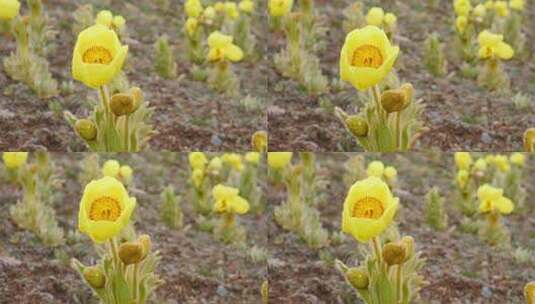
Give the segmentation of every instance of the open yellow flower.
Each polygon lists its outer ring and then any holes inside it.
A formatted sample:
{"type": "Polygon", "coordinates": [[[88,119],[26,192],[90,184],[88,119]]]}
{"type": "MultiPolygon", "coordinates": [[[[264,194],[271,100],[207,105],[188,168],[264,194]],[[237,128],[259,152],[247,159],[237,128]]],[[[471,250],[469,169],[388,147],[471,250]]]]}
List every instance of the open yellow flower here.
{"type": "Polygon", "coordinates": [[[231,213],[244,214],[249,211],[249,204],[247,200],[239,196],[239,190],[235,188],[229,187],[219,184],[213,188],[212,192],[215,202],[213,208],[214,212],[225,213],[231,213]]]}
{"type": "Polygon", "coordinates": [[[369,178],[356,182],[349,191],[344,203],[342,219],[342,231],[351,235],[361,242],[366,242],[382,233],[392,222],[399,205],[399,199],[394,197],[391,192],[386,183],[380,179],[375,177],[369,177],[369,178]]]}
{"type": "Polygon", "coordinates": [[[26,163],[27,158],[28,156],[28,152],[3,152],[3,155],[2,155],[5,166],[10,169],[14,169],[19,167],[25,163],[26,163]]]}
{"type": "Polygon", "coordinates": [[[512,58],[514,54],[514,51],[511,46],[504,42],[503,41],[504,38],[503,35],[494,34],[487,29],[479,34],[478,38],[478,42],[480,47],[479,52],[479,57],[482,59],[502,59],[507,60],[512,58]]]}
{"type": "Polygon", "coordinates": [[[73,78],[80,81],[91,88],[97,88],[107,84],[113,80],[122,68],[128,52],[128,46],[122,46],[115,32],[107,27],[99,24],[97,24],[86,29],[79,34],[73,53],[72,66],[72,70],[73,78]]]}
{"type": "Polygon", "coordinates": [[[521,167],[522,166],[524,166],[525,162],[525,155],[522,153],[520,153],[516,152],[518,153],[513,153],[510,157],[510,162],[514,164],[521,167]]]}
{"type": "Polygon", "coordinates": [[[187,16],[196,18],[200,16],[203,11],[203,8],[201,3],[200,0],[187,0],[184,4],[184,8],[187,16]]]}
{"type": "Polygon", "coordinates": [[[510,0],[509,5],[512,9],[519,11],[523,11],[524,9],[525,1],[523,0],[510,0]]]}
{"type": "Polygon", "coordinates": [[[379,27],[382,25],[384,20],[385,14],[383,9],[379,7],[372,7],[368,12],[366,19],[368,25],[371,25],[379,27]]]}
{"type": "Polygon", "coordinates": [[[208,162],[207,158],[203,152],[192,152],[188,154],[188,158],[190,166],[193,170],[204,170],[205,167],[208,162]]]}
{"type": "Polygon", "coordinates": [[[290,162],[292,158],[293,154],[292,152],[268,152],[268,164],[271,168],[276,169],[281,169],[287,166],[290,162]]]}
{"type": "Polygon", "coordinates": [[[293,6],[293,0],[269,0],[269,12],[271,16],[276,17],[281,17],[287,15],[291,10],[293,6]]]}
{"type": "Polygon", "coordinates": [[[478,190],[477,195],[480,202],[479,209],[480,213],[485,213],[494,211],[498,211],[503,214],[508,214],[512,212],[514,208],[514,205],[511,200],[503,196],[503,190],[491,186],[487,184],[483,184],[478,190]]]}
{"type": "Polygon", "coordinates": [[[456,152],[454,155],[455,162],[458,169],[461,170],[469,170],[471,165],[473,161],[471,156],[469,152],[456,152]]]}
{"type": "Polygon", "coordinates": [[[15,17],[19,14],[20,8],[20,2],[17,0],[0,0],[0,19],[9,20],[13,19],[15,17]]]}
{"type": "Polygon", "coordinates": [[[114,160],[109,160],[105,162],[102,169],[102,172],[104,176],[113,177],[118,177],[120,170],[120,165],[118,161],[114,160]]]}
{"type": "Polygon", "coordinates": [[[370,163],[367,168],[367,176],[369,177],[373,176],[374,177],[380,178],[383,176],[385,167],[383,163],[380,161],[374,161],[370,163]]]}
{"type": "Polygon", "coordinates": [[[214,31],[208,38],[208,44],[210,49],[207,57],[209,61],[221,61],[227,59],[234,62],[240,61],[244,56],[243,52],[240,47],[232,43],[234,37],[222,34],[218,31],[214,31]]]}
{"type": "Polygon", "coordinates": [[[366,27],[352,31],[347,36],[340,55],[340,75],[342,80],[349,82],[359,90],[363,91],[377,84],[385,78],[391,70],[399,54],[399,47],[392,46],[386,35],[382,30],[375,26],[366,26],[366,27]]]}
{"type": "Polygon", "coordinates": [[[121,231],[128,223],[132,213],[136,205],[136,199],[129,196],[123,184],[113,177],[104,177],[104,178],[90,182],[85,188],[80,204],[79,214],[78,218],[80,231],[89,235],[94,242],[98,243],[102,243],[112,238],[121,232],[121,231]]]}

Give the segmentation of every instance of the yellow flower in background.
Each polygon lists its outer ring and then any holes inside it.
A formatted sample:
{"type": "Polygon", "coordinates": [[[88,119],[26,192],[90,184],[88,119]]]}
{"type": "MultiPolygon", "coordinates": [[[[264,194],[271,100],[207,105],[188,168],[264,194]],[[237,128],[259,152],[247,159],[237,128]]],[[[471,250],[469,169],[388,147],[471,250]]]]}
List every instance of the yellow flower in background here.
{"type": "Polygon", "coordinates": [[[276,169],[282,169],[287,166],[290,162],[292,158],[293,154],[292,152],[268,152],[268,164],[271,168],[276,169]]]}
{"type": "Polygon", "coordinates": [[[524,9],[525,1],[523,0],[510,0],[509,5],[511,8],[512,9],[519,11],[523,11],[524,9]]]}
{"type": "Polygon", "coordinates": [[[201,3],[200,0],[188,0],[184,3],[184,7],[187,17],[192,17],[196,18],[200,16],[203,11],[203,8],[201,3]]]}
{"type": "Polygon", "coordinates": [[[474,15],[479,18],[484,18],[486,14],[486,9],[485,5],[481,4],[478,4],[474,9],[474,15]]]}
{"type": "Polygon", "coordinates": [[[255,3],[251,0],[241,0],[239,4],[239,9],[243,11],[244,12],[248,13],[252,13],[253,12],[255,7],[255,3]]]}
{"type": "Polygon", "coordinates": [[[204,170],[205,166],[208,162],[207,158],[203,152],[192,152],[188,154],[188,159],[190,167],[194,170],[198,169],[199,170],[204,170]]]}
{"type": "Polygon", "coordinates": [[[269,12],[271,16],[276,17],[281,17],[287,15],[292,9],[294,0],[269,0],[269,12]]]}
{"type": "Polygon", "coordinates": [[[344,203],[342,218],[342,231],[351,235],[361,242],[366,242],[382,233],[392,222],[399,205],[399,199],[393,196],[387,184],[380,179],[375,177],[369,177],[369,178],[356,182],[351,188],[348,193],[344,203]]]}
{"type": "Polygon", "coordinates": [[[524,166],[525,162],[525,155],[522,153],[513,153],[510,157],[510,162],[518,166],[524,166]]]}
{"type": "Polygon", "coordinates": [[[13,19],[15,17],[19,14],[20,8],[20,2],[17,0],[0,0],[0,19],[9,20],[13,19]]]}
{"type": "Polygon", "coordinates": [[[3,155],[2,155],[5,166],[10,169],[14,169],[17,168],[26,163],[28,156],[28,152],[3,152],[3,155]]]}
{"type": "Polygon", "coordinates": [[[456,29],[460,34],[464,34],[468,25],[468,20],[466,16],[458,16],[456,19],[456,29]]]}
{"type": "Polygon", "coordinates": [[[232,43],[233,41],[233,37],[223,34],[218,31],[214,31],[208,38],[208,45],[210,49],[207,57],[209,61],[221,61],[227,59],[234,62],[240,61],[244,56],[243,52],[240,47],[232,43]]]}
{"type": "Polygon", "coordinates": [[[255,164],[255,165],[259,163],[261,154],[257,152],[247,152],[245,156],[246,161],[250,163],[255,164]]]}
{"type": "Polygon", "coordinates": [[[215,212],[224,213],[231,213],[244,214],[249,211],[249,204],[247,200],[239,196],[239,190],[235,188],[229,187],[219,184],[213,188],[212,192],[215,202],[213,209],[215,212]]]}
{"type": "Polygon", "coordinates": [[[475,162],[474,167],[475,170],[481,172],[485,171],[487,167],[487,163],[485,159],[480,158],[475,162]]]}
{"type": "Polygon", "coordinates": [[[489,10],[494,9],[495,5],[495,2],[493,0],[489,0],[487,1],[486,1],[484,5],[487,10],[489,10]]]}
{"type": "Polygon", "coordinates": [[[482,31],[478,36],[479,50],[479,57],[482,59],[490,59],[497,58],[507,60],[512,58],[514,54],[514,51],[511,46],[504,42],[503,41],[504,38],[503,35],[494,34],[487,30],[482,31]]]}
{"type": "Polygon", "coordinates": [[[193,183],[196,188],[200,188],[204,180],[205,174],[204,175],[204,170],[200,169],[194,169],[192,173],[191,178],[193,183]]]}
{"type": "Polygon", "coordinates": [[[374,177],[380,178],[383,176],[385,167],[383,163],[380,161],[374,161],[370,163],[367,168],[367,176],[369,177],[373,176],[374,177]]]}
{"type": "Polygon", "coordinates": [[[469,172],[466,170],[459,170],[457,173],[456,180],[458,185],[461,189],[465,188],[469,178],[469,172]]]}
{"type": "Polygon", "coordinates": [[[237,4],[234,2],[225,2],[225,13],[229,18],[233,19],[237,19],[239,16],[239,12],[237,4]]]}
{"type": "Polygon", "coordinates": [[[363,91],[381,82],[388,74],[391,70],[399,54],[399,47],[391,45],[384,31],[375,26],[367,26],[363,28],[354,30],[347,35],[340,56],[340,75],[342,80],[349,82],[359,90],[363,91]]]}
{"type": "Polygon", "coordinates": [[[193,17],[190,17],[186,20],[185,27],[187,34],[191,37],[195,36],[198,26],[198,19],[193,17]]]}
{"type": "Polygon", "coordinates": [[[126,184],[128,184],[131,182],[133,174],[133,170],[130,166],[126,165],[122,165],[124,166],[121,166],[119,172],[119,176],[120,176],[122,181],[126,184]]]}
{"type": "Polygon", "coordinates": [[[122,68],[128,52],[128,46],[122,46],[115,32],[109,28],[103,25],[97,24],[86,29],[79,34],[73,53],[72,64],[72,70],[73,78],[92,88],[97,88],[107,84],[113,80],[122,68]]]}
{"type": "Polygon", "coordinates": [[[221,158],[217,157],[215,157],[210,160],[208,167],[210,171],[220,171],[222,167],[223,162],[222,162],[221,158]]]}
{"type": "Polygon", "coordinates": [[[266,131],[258,131],[253,134],[253,135],[251,139],[251,147],[252,145],[254,151],[261,152],[267,151],[268,141],[268,135],[266,131]]]}
{"type": "Polygon", "coordinates": [[[115,177],[115,178],[119,175],[120,169],[120,165],[118,161],[114,160],[109,160],[105,162],[102,168],[102,173],[104,176],[115,177]]]}
{"type": "Polygon", "coordinates": [[[99,24],[107,27],[111,27],[113,20],[113,14],[108,10],[101,10],[97,15],[95,21],[96,24],[99,24]]]}
{"type": "Polygon", "coordinates": [[[393,28],[395,27],[397,22],[397,18],[394,14],[390,13],[387,13],[384,18],[384,22],[388,27],[393,28]]]}
{"type": "Polygon", "coordinates": [[[454,9],[457,16],[464,16],[468,17],[469,14],[472,9],[472,7],[470,1],[471,0],[455,0],[454,3],[454,9]]]}
{"type": "Polygon", "coordinates": [[[234,170],[238,171],[242,171],[244,167],[242,161],[242,157],[240,154],[234,153],[227,153],[223,155],[222,154],[221,160],[222,158],[223,162],[231,166],[234,170]]]}
{"type": "Polygon", "coordinates": [[[214,9],[218,12],[224,12],[225,10],[225,3],[224,3],[220,1],[219,1],[214,4],[214,9]]]}
{"type": "Polygon", "coordinates": [[[397,178],[397,171],[394,167],[390,166],[389,166],[384,169],[384,175],[387,180],[387,181],[392,182],[397,178]]]}
{"type": "Polygon", "coordinates": [[[495,155],[489,154],[490,155],[486,155],[485,158],[485,159],[487,163],[492,165],[493,164],[494,164],[495,159],[495,155]]]}
{"type": "Polygon", "coordinates": [[[203,17],[209,20],[211,20],[215,18],[216,14],[216,10],[211,6],[207,6],[209,7],[206,7],[202,14],[203,17]]]}
{"type": "Polygon", "coordinates": [[[491,186],[487,184],[483,184],[485,185],[480,186],[477,193],[478,198],[480,202],[479,209],[480,212],[483,213],[491,212],[496,210],[503,214],[508,214],[512,212],[514,208],[514,205],[511,200],[503,196],[503,190],[491,186]]]}
{"type": "Polygon", "coordinates": [[[458,169],[463,170],[469,170],[470,167],[473,161],[471,156],[469,152],[456,152],[454,155],[455,162],[458,169]]]}
{"type": "Polygon", "coordinates": [[[504,172],[504,173],[509,171],[510,170],[510,166],[509,161],[507,157],[503,155],[498,155],[494,157],[494,160],[493,164],[497,167],[499,171],[504,172]]]}
{"type": "Polygon", "coordinates": [[[126,23],[126,21],[124,17],[119,15],[113,18],[113,24],[114,28],[118,29],[119,30],[123,29],[126,23]]]}
{"type": "Polygon", "coordinates": [[[368,12],[366,18],[367,24],[379,27],[382,25],[384,20],[385,14],[383,9],[379,7],[372,7],[368,12]]]}
{"type": "Polygon", "coordinates": [[[509,10],[508,5],[506,1],[496,1],[494,7],[495,10],[498,16],[503,17],[507,17],[509,14],[509,10]]]}
{"type": "Polygon", "coordinates": [[[101,179],[90,182],[85,188],[80,204],[79,214],[78,218],[80,231],[89,235],[94,242],[98,243],[102,243],[112,238],[121,232],[121,231],[128,223],[132,213],[136,205],[136,199],[129,196],[123,184],[113,177],[106,176],[101,179]]]}

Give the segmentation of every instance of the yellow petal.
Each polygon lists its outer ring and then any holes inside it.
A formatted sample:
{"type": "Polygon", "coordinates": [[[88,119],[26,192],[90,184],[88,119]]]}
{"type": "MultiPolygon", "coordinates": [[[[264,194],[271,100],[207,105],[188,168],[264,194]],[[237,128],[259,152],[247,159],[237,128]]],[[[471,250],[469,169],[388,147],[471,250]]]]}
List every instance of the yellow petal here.
{"type": "Polygon", "coordinates": [[[243,59],[244,54],[241,48],[233,44],[230,44],[226,46],[224,50],[225,57],[234,62],[241,61],[239,60],[243,59]]]}
{"type": "Polygon", "coordinates": [[[509,199],[505,197],[502,197],[497,200],[494,203],[499,212],[503,214],[509,214],[513,211],[514,207],[514,206],[513,202],[509,199]]]}
{"type": "Polygon", "coordinates": [[[506,60],[511,59],[514,55],[514,51],[512,47],[506,43],[505,42],[501,42],[497,44],[495,48],[496,55],[500,58],[506,60]]]}
{"type": "Polygon", "coordinates": [[[13,19],[15,17],[19,14],[20,8],[20,2],[17,0],[0,0],[0,19],[9,20],[13,19]]]}

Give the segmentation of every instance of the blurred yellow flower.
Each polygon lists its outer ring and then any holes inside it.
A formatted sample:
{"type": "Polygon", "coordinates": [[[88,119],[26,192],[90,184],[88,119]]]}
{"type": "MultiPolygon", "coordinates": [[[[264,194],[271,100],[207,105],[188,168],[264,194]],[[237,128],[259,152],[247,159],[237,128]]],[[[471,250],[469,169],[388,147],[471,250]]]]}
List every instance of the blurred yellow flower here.
{"type": "Polygon", "coordinates": [[[503,41],[504,38],[503,35],[494,34],[487,30],[482,31],[478,36],[479,50],[479,57],[482,59],[492,59],[497,58],[507,60],[512,58],[514,54],[514,51],[511,46],[504,42],[503,41]]]}
{"type": "Polygon", "coordinates": [[[239,4],[239,9],[243,11],[244,12],[248,13],[252,13],[253,12],[255,7],[255,3],[251,0],[241,0],[239,4]]]}
{"type": "Polygon", "coordinates": [[[204,180],[205,175],[204,174],[204,170],[200,169],[194,169],[191,176],[191,179],[195,187],[198,189],[200,188],[204,180]]]}
{"type": "Polygon", "coordinates": [[[475,162],[474,167],[475,170],[481,172],[485,171],[487,167],[487,161],[486,163],[485,159],[480,158],[475,162]]]}
{"type": "Polygon", "coordinates": [[[120,165],[118,161],[114,160],[107,160],[104,164],[102,168],[102,174],[105,176],[112,177],[116,178],[119,174],[120,170],[120,165]]]}
{"type": "Polygon", "coordinates": [[[510,0],[509,5],[511,8],[512,9],[519,11],[523,11],[524,9],[525,1],[523,0],[510,0]]]}
{"type": "Polygon", "coordinates": [[[523,166],[525,163],[525,155],[522,153],[520,153],[516,152],[518,153],[513,153],[510,157],[510,162],[518,166],[523,166]]]}
{"type": "Polygon", "coordinates": [[[203,11],[203,8],[201,3],[200,0],[188,0],[184,3],[184,7],[187,17],[192,17],[196,18],[200,16],[203,11]]]}
{"type": "Polygon", "coordinates": [[[458,16],[456,19],[456,29],[460,34],[464,34],[468,25],[468,20],[466,16],[458,16]]]}
{"type": "Polygon", "coordinates": [[[20,2],[17,0],[0,0],[0,19],[9,20],[13,19],[15,17],[19,14],[20,8],[20,2]]]}
{"type": "Polygon", "coordinates": [[[397,22],[397,18],[394,14],[390,13],[387,13],[384,18],[384,22],[388,27],[393,28],[395,27],[397,22]]]}
{"type": "Polygon", "coordinates": [[[189,17],[186,21],[185,26],[186,31],[189,37],[194,37],[198,27],[198,19],[193,17],[189,17]]]}
{"type": "Polygon", "coordinates": [[[244,56],[243,52],[240,47],[232,43],[234,37],[222,34],[218,31],[214,31],[216,32],[211,33],[208,39],[209,52],[207,57],[209,61],[221,61],[227,59],[234,62],[240,61],[244,56]]]}
{"type": "Polygon", "coordinates": [[[239,13],[238,6],[235,2],[232,2],[228,1],[230,2],[225,2],[225,13],[228,17],[232,19],[236,19],[239,17],[239,13]]]}
{"type": "Polygon", "coordinates": [[[126,23],[125,17],[118,15],[113,18],[113,24],[114,28],[118,29],[119,30],[123,29],[126,23]]]}
{"type": "Polygon", "coordinates": [[[281,17],[287,15],[292,9],[294,0],[269,0],[269,12],[271,16],[276,17],[281,17]]]}
{"type": "Polygon", "coordinates": [[[268,152],[268,164],[271,168],[276,169],[281,169],[287,166],[290,162],[292,158],[293,154],[292,152],[268,152]]]}
{"type": "Polygon", "coordinates": [[[485,185],[480,186],[477,193],[478,198],[480,202],[479,209],[481,213],[491,212],[496,210],[503,214],[508,214],[512,212],[514,208],[514,205],[511,200],[503,196],[503,190],[501,189],[495,188],[487,184],[483,184],[485,185]]]}
{"type": "Polygon", "coordinates": [[[220,1],[219,1],[214,4],[214,9],[218,12],[224,12],[225,10],[225,3],[224,3],[220,1]]]}
{"type": "Polygon", "coordinates": [[[258,164],[260,159],[261,154],[257,152],[247,152],[245,156],[246,161],[253,164],[258,164]]]}
{"type": "Polygon", "coordinates": [[[465,188],[469,178],[469,172],[466,170],[459,170],[457,173],[456,179],[458,186],[462,189],[464,189],[465,188]]]}
{"type": "Polygon", "coordinates": [[[19,167],[24,164],[25,164],[28,156],[28,152],[3,152],[3,160],[6,167],[10,169],[14,169],[19,167]]]}
{"type": "Polygon", "coordinates": [[[347,35],[340,56],[340,75],[342,80],[349,82],[359,90],[363,91],[381,82],[388,74],[391,70],[399,54],[399,47],[392,46],[386,35],[382,30],[375,26],[367,26],[363,28],[354,30],[347,35]]]}
{"type": "Polygon", "coordinates": [[[107,27],[111,27],[113,20],[113,14],[108,10],[101,10],[97,15],[95,21],[96,24],[99,24],[107,27]]]}
{"type": "Polygon", "coordinates": [[[494,9],[495,5],[495,2],[493,0],[489,0],[485,2],[484,5],[487,10],[489,10],[494,9]]]}
{"type": "Polygon", "coordinates": [[[268,135],[266,131],[258,131],[253,134],[253,135],[251,139],[251,144],[253,148],[253,150],[259,152],[263,152],[267,151],[268,141],[268,135]]]}
{"type": "Polygon", "coordinates": [[[481,4],[479,4],[475,7],[474,11],[474,15],[479,18],[484,18],[486,14],[486,9],[485,5],[481,4]]]}
{"type": "Polygon", "coordinates": [[[373,176],[374,177],[380,178],[383,176],[385,167],[383,163],[380,161],[373,161],[368,165],[367,170],[367,176],[369,177],[373,176]]]}
{"type": "Polygon", "coordinates": [[[494,161],[493,164],[502,172],[508,172],[510,169],[509,161],[507,157],[503,155],[498,155],[494,157],[494,161]]]}
{"type": "Polygon", "coordinates": [[[384,20],[385,14],[383,9],[379,7],[372,7],[368,12],[366,18],[367,24],[379,27],[382,26],[384,20]]]}
{"type": "Polygon", "coordinates": [[[216,10],[211,6],[207,6],[209,7],[206,7],[202,14],[205,19],[211,20],[215,18],[216,14],[216,10]]]}
{"type": "Polygon", "coordinates": [[[391,182],[395,180],[397,176],[397,171],[394,167],[390,166],[387,166],[384,170],[384,175],[387,180],[387,181],[391,182]]]}
{"type": "Polygon", "coordinates": [[[495,10],[498,16],[503,17],[507,17],[509,14],[509,10],[508,5],[506,1],[496,1],[494,7],[495,10]]]}
{"type": "Polygon", "coordinates": [[[247,200],[239,196],[239,190],[235,188],[229,187],[219,184],[213,188],[212,192],[215,202],[213,208],[214,212],[223,213],[231,213],[244,214],[249,211],[249,204],[247,200]]]}
{"type": "Polygon", "coordinates": [[[223,162],[231,166],[234,170],[238,171],[242,171],[244,167],[242,161],[242,157],[240,154],[234,153],[224,153],[221,158],[223,162]]]}
{"type": "Polygon", "coordinates": [[[80,231],[89,235],[94,242],[98,243],[102,243],[112,238],[121,232],[121,231],[128,223],[132,213],[136,205],[136,199],[129,196],[123,184],[116,179],[108,176],[101,179],[90,182],[85,188],[80,204],[79,214],[78,218],[80,231]]]}
{"type": "Polygon", "coordinates": [[[344,203],[342,218],[342,231],[351,235],[361,242],[366,242],[382,233],[391,223],[397,210],[399,203],[399,199],[394,197],[387,185],[381,179],[374,177],[370,177],[366,179],[356,182],[351,188],[348,193],[344,203]]]}
{"type": "Polygon", "coordinates": [[[464,16],[468,17],[469,14],[472,9],[472,7],[470,1],[471,0],[455,0],[454,3],[454,7],[455,13],[459,16],[464,16]]]}
{"type": "Polygon", "coordinates": [[[122,165],[124,166],[121,166],[119,171],[119,175],[121,179],[125,184],[129,184],[131,182],[133,174],[133,170],[130,166],[126,165],[122,165]]]}
{"type": "Polygon", "coordinates": [[[206,165],[208,161],[204,153],[202,152],[192,152],[188,154],[188,159],[190,167],[194,170],[198,169],[199,170],[204,170],[205,166],[206,165]]]}
{"type": "Polygon", "coordinates": [[[471,156],[469,152],[456,152],[454,155],[455,162],[458,169],[463,170],[469,170],[471,165],[473,161],[471,156]]]}
{"type": "Polygon", "coordinates": [[[210,171],[220,171],[222,167],[222,162],[221,158],[217,157],[215,157],[210,160],[208,167],[210,171]]]}
{"type": "Polygon", "coordinates": [[[128,46],[122,46],[115,32],[107,27],[99,24],[97,24],[86,29],[79,34],[73,53],[72,64],[72,70],[73,78],[92,88],[97,88],[107,84],[113,80],[122,68],[128,52],[128,46]]]}

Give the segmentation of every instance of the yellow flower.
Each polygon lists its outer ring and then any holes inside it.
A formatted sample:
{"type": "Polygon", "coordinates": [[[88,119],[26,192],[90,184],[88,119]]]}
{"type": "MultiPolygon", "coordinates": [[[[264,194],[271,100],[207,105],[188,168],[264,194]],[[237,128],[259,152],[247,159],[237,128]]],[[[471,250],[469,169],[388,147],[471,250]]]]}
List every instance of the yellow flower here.
{"type": "Polygon", "coordinates": [[[259,152],[263,152],[267,150],[268,142],[268,135],[266,131],[258,131],[253,134],[253,135],[251,139],[251,144],[253,148],[253,150],[259,152]]]}
{"type": "Polygon", "coordinates": [[[469,178],[469,174],[467,170],[459,170],[457,173],[456,180],[458,185],[461,189],[465,188],[469,178]]]}
{"type": "Polygon", "coordinates": [[[485,17],[486,13],[486,9],[485,5],[481,4],[479,4],[475,7],[474,11],[474,15],[479,18],[481,18],[485,17]]]}
{"type": "Polygon", "coordinates": [[[485,155],[485,159],[488,164],[494,164],[495,159],[495,155],[490,154],[486,156],[485,155]]]}
{"type": "Polygon", "coordinates": [[[526,299],[526,303],[528,304],[532,304],[535,303],[535,281],[534,281],[527,283],[524,288],[524,295],[526,299]]]}
{"type": "Polygon", "coordinates": [[[481,213],[491,212],[496,210],[503,214],[508,214],[512,212],[514,208],[514,205],[511,200],[503,196],[503,190],[501,189],[495,188],[487,184],[483,184],[478,190],[477,195],[480,202],[479,209],[481,213]]]}
{"type": "Polygon", "coordinates": [[[349,82],[359,90],[363,91],[377,84],[385,78],[392,68],[399,53],[399,47],[393,47],[384,32],[376,26],[367,26],[361,29],[357,29],[349,33],[342,48],[340,56],[340,75],[342,80],[349,82]]]}
{"type": "Polygon", "coordinates": [[[486,163],[485,159],[480,158],[475,162],[474,167],[475,170],[481,172],[485,171],[487,167],[487,161],[486,163]]]}
{"type": "Polygon", "coordinates": [[[507,157],[503,155],[498,155],[494,157],[494,160],[493,164],[502,172],[507,172],[511,169],[510,168],[509,162],[507,157]]]}
{"type": "Polygon", "coordinates": [[[118,177],[120,170],[120,165],[118,161],[114,160],[109,160],[105,162],[102,168],[102,174],[105,176],[114,177],[118,177]]]}
{"type": "Polygon", "coordinates": [[[493,0],[490,0],[486,1],[484,5],[487,10],[494,9],[495,5],[495,2],[493,0]]]}
{"type": "Polygon", "coordinates": [[[521,167],[522,166],[525,164],[525,155],[522,153],[513,153],[510,157],[510,162],[514,164],[521,167]]]}
{"type": "Polygon", "coordinates": [[[243,170],[243,166],[242,159],[241,155],[234,153],[227,153],[222,156],[222,158],[223,162],[228,164],[229,165],[234,169],[237,171],[241,171],[243,170]]]}
{"type": "Polygon", "coordinates": [[[394,167],[390,166],[389,166],[384,169],[384,175],[387,180],[388,181],[392,182],[393,180],[394,182],[397,176],[397,171],[394,167]]]}
{"type": "Polygon", "coordinates": [[[368,12],[366,19],[368,25],[371,25],[379,27],[382,25],[384,20],[385,14],[383,9],[379,7],[372,7],[368,12]]]}
{"type": "Polygon", "coordinates": [[[116,179],[108,176],[101,179],[90,182],[85,188],[80,204],[79,216],[78,218],[80,231],[89,235],[94,242],[98,243],[102,243],[112,238],[121,232],[121,231],[128,223],[132,213],[136,205],[136,199],[129,196],[123,184],[116,179]]]}
{"type": "Polygon", "coordinates": [[[287,15],[292,9],[294,0],[269,0],[269,12],[271,16],[276,17],[281,17],[287,15]]]}
{"type": "Polygon", "coordinates": [[[514,51],[511,46],[504,42],[503,41],[504,38],[503,35],[494,34],[487,30],[482,31],[478,36],[479,50],[479,57],[482,59],[497,58],[507,60],[512,58],[514,54],[514,51]]]}
{"type": "Polygon", "coordinates": [[[216,10],[212,6],[207,6],[203,12],[203,17],[209,20],[211,20],[215,18],[216,14],[216,10]]]}
{"type": "Polygon", "coordinates": [[[213,188],[212,192],[215,202],[213,209],[215,212],[224,213],[231,213],[244,214],[249,211],[249,204],[247,200],[239,196],[239,190],[235,188],[229,187],[219,184],[213,188]]]}
{"type": "Polygon", "coordinates": [[[198,19],[193,17],[189,17],[186,21],[185,26],[186,31],[189,36],[192,37],[194,36],[197,30],[198,26],[198,19]]]}
{"type": "Polygon", "coordinates": [[[471,156],[469,152],[456,152],[454,155],[455,162],[458,169],[463,170],[468,170],[470,167],[473,161],[471,156]]]}
{"type": "Polygon", "coordinates": [[[509,10],[508,5],[506,1],[496,1],[494,7],[495,10],[498,16],[503,17],[507,17],[509,14],[509,10]]]}
{"type": "Polygon", "coordinates": [[[351,234],[360,242],[366,242],[382,233],[391,223],[399,205],[399,199],[394,197],[387,185],[381,179],[374,177],[370,177],[366,179],[356,182],[351,188],[348,193],[344,203],[342,218],[342,231],[351,234]]]}
{"type": "Polygon", "coordinates": [[[367,176],[370,177],[375,177],[380,178],[383,176],[385,167],[384,168],[384,164],[380,161],[373,161],[368,165],[367,172],[367,176]]]}
{"type": "Polygon", "coordinates": [[[6,167],[10,169],[14,169],[19,167],[24,164],[25,164],[28,156],[28,152],[3,152],[3,160],[6,167]]]}
{"type": "Polygon", "coordinates": [[[472,9],[472,7],[470,1],[471,0],[455,0],[454,3],[454,9],[457,15],[460,16],[464,16],[468,17],[469,14],[472,9]]]}
{"type": "Polygon", "coordinates": [[[224,12],[225,10],[225,3],[224,3],[220,1],[219,1],[214,4],[214,9],[218,12],[224,12]]]}
{"type": "Polygon", "coordinates": [[[196,18],[200,16],[200,15],[203,11],[203,8],[201,3],[200,0],[188,0],[184,3],[184,7],[187,17],[192,17],[196,18]]]}
{"type": "Polygon", "coordinates": [[[267,156],[269,166],[274,169],[282,169],[287,166],[290,162],[292,158],[293,154],[292,152],[268,152],[268,158],[267,156]]]}
{"type": "Polygon", "coordinates": [[[239,9],[247,13],[251,13],[253,12],[255,7],[255,3],[251,0],[241,0],[239,4],[239,9]]]}
{"type": "Polygon", "coordinates": [[[222,162],[221,158],[217,157],[215,157],[210,160],[208,167],[210,171],[220,171],[222,167],[222,162]]]}
{"type": "Polygon", "coordinates": [[[210,49],[207,57],[209,61],[219,61],[227,59],[234,62],[240,61],[243,57],[243,52],[240,47],[232,43],[234,38],[223,34],[218,31],[214,31],[208,38],[208,44],[210,49]]]}
{"type": "Polygon", "coordinates": [[[133,169],[129,166],[127,165],[123,165],[122,167],[121,165],[119,172],[119,176],[120,176],[122,181],[126,184],[128,184],[131,182],[133,173],[133,169]]]}
{"type": "Polygon", "coordinates": [[[524,0],[510,0],[509,5],[512,9],[519,11],[523,11],[524,9],[524,4],[525,6],[524,0]]]}
{"type": "Polygon", "coordinates": [[[229,18],[233,19],[237,19],[239,16],[239,12],[237,4],[233,2],[225,2],[225,13],[229,18]]]}
{"type": "Polygon", "coordinates": [[[456,28],[459,33],[462,34],[465,32],[468,24],[468,20],[466,16],[458,16],[456,19],[456,28]]]}
{"type": "Polygon", "coordinates": [[[101,10],[97,15],[95,21],[96,24],[99,24],[107,27],[111,27],[113,20],[113,14],[108,10],[101,10]]]}
{"type": "Polygon", "coordinates": [[[86,85],[92,88],[97,88],[107,84],[113,80],[122,68],[128,52],[128,46],[122,46],[115,32],[107,27],[99,24],[97,24],[86,29],[79,34],[73,53],[72,64],[72,72],[74,79],[81,81],[86,85]]]}
{"type": "Polygon", "coordinates": [[[196,188],[200,188],[203,182],[205,176],[204,174],[204,170],[200,169],[194,169],[191,176],[192,181],[196,188]]]}
{"type": "Polygon", "coordinates": [[[20,2],[17,0],[0,0],[0,19],[9,20],[13,19],[15,17],[19,14],[20,8],[20,2]]]}
{"type": "Polygon", "coordinates": [[[192,152],[188,154],[188,158],[190,166],[193,170],[197,169],[201,170],[204,170],[205,166],[206,165],[208,161],[204,153],[202,152],[192,152]]]}
{"type": "Polygon", "coordinates": [[[388,27],[393,28],[395,27],[397,22],[397,18],[394,14],[390,13],[387,13],[384,18],[384,22],[388,27]]]}
{"type": "Polygon", "coordinates": [[[122,16],[118,15],[113,18],[113,25],[116,29],[120,30],[125,27],[126,22],[125,18],[122,16]]]}
{"type": "Polygon", "coordinates": [[[247,152],[245,156],[246,161],[253,164],[258,164],[260,159],[260,153],[256,152],[247,152]]]}

